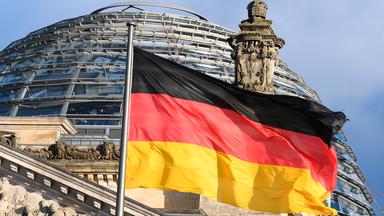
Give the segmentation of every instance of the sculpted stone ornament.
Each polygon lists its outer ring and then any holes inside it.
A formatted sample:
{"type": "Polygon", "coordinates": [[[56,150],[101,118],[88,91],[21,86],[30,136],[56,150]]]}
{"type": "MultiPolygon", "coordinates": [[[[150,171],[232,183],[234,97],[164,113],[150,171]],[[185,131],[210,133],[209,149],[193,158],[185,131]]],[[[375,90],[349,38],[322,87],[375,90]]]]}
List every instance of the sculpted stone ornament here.
{"type": "Polygon", "coordinates": [[[274,71],[279,62],[279,55],[278,50],[283,47],[285,43],[283,39],[277,37],[271,28],[272,21],[266,19],[266,16],[268,8],[267,4],[261,0],[255,0],[248,5],[248,19],[243,21],[240,25],[241,30],[240,34],[232,35],[228,41],[234,51],[233,52],[232,57],[235,61],[236,78],[235,82],[237,86],[252,91],[267,93],[274,93],[273,79],[274,77],[274,71]]]}
{"type": "Polygon", "coordinates": [[[16,139],[15,134],[11,132],[1,131],[0,132],[0,143],[14,147],[16,147],[16,139]]]}
{"type": "Polygon", "coordinates": [[[108,160],[118,160],[119,156],[119,151],[118,151],[116,146],[111,142],[110,141],[106,141],[100,146],[101,158],[101,159],[108,160]]]}
{"type": "Polygon", "coordinates": [[[47,150],[51,150],[53,158],[54,159],[64,159],[68,158],[67,151],[68,151],[68,147],[64,142],[58,141],[47,150]]]}
{"type": "Polygon", "coordinates": [[[22,150],[42,159],[57,160],[119,160],[120,151],[118,146],[109,141],[105,141],[102,145],[96,146],[69,146],[63,142],[59,141],[54,144],[46,148],[32,148],[30,147],[22,148],[22,150]]]}
{"type": "Polygon", "coordinates": [[[268,7],[266,3],[262,1],[255,1],[251,3],[250,3],[247,8],[248,10],[248,17],[251,18],[256,19],[257,17],[266,18],[268,7]]]}

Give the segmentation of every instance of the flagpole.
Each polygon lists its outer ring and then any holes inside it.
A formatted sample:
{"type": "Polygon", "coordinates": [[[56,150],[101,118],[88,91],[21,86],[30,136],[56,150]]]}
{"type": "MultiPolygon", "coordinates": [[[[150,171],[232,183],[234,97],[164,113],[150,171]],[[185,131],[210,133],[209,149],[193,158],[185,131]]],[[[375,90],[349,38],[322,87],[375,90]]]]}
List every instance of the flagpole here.
{"type": "Polygon", "coordinates": [[[120,142],[120,158],[119,162],[118,183],[116,205],[116,216],[123,216],[124,214],[125,187],[125,178],[127,155],[128,141],[129,131],[130,109],[131,94],[132,86],[133,64],[133,56],[134,52],[133,47],[133,35],[135,26],[135,23],[129,22],[127,24],[128,28],[127,51],[126,73],[124,93],[123,102],[123,115],[122,130],[120,142]]]}

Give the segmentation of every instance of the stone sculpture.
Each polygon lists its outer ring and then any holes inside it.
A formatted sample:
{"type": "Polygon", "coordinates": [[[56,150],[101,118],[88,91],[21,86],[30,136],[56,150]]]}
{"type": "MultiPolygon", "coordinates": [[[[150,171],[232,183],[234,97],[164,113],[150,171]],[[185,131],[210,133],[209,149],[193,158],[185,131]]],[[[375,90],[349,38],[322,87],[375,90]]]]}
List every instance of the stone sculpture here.
{"type": "Polygon", "coordinates": [[[68,146],[63,143],[65,142],[57,141],[56,144],[52,145],[48,150],[50,149],[52,152],[53,159],[64,159],[68,158],[68,154],[67,156],[68,150],[68,146]]]}
{"type": "Polygon", "coordinates": [[[108,160],[117,160],[119,157],[119,153],[116,146],[111,142],[109,141],[105,141],[100,147],[101,159],[108,160]]]}
{"type": "Polygon", "coordinates": [[[267,13],[268,7],[264,1],[260,0],[256,0],[248,5],[248,19],[243,21],[240,25],[241,31],[240,33],[232,36],[228,41],[233,49],[232,57],[235,61],[236,78],[235,82],[237,86],[251,91],[255,91],[267,93],[274,93],[273,79],[274,77],[274,71],[279,62],[279,56],[278,49],[282,48],[285,44],[284,40],[276,36],[271,27],[272,21],[265,19],[267,13]]]}
{"type": "Polygon", "coordinates": [[[109,141],[106,141],[102,144],[98,146],[70,146],[60,141],[46,148],[28,147],[22,148],[22,150],[42,159],[57,160],[119,160],[120,151],[118,146],[109,141]]]}
{"type": "Polygon", "coordinates": [[[11,146],[15,147],[16,145],[16,138],[15,134],[11,132],[1,131],[0,132],[0,143],[11,146]]]}

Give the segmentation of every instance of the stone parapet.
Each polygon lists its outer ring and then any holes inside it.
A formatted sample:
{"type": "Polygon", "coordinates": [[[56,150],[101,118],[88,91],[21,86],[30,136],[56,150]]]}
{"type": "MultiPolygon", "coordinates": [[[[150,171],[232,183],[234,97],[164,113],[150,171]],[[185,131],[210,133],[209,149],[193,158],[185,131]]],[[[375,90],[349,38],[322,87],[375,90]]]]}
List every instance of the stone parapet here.
{"type": "Polygon", "coordinates": [[[253,211],[243,210],[227,204],[217,202],[204,197],[201,197],[200,202],[200,208],[204,210],[209,216],[288,216],[288,214],[280,214],[262,213],[253,211]]]}

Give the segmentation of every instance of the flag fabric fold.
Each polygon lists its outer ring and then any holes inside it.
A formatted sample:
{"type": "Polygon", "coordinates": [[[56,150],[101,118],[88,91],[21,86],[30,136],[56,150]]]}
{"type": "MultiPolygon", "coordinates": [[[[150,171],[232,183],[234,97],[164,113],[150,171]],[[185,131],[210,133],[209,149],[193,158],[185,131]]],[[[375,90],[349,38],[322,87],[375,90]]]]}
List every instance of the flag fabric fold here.
{"type": "Polygon", "coordinates": [[[246,209],[264,212],[283,213],[304,213],[335,215],[336,211],[326,206],[323,202],[335,188],[337,172],[337,157],[334,149],[330,144],[332,138],[345,122],[345,114],[338,112],[332,112],[321,104],[295,97],[260,94],[246,91],[136,48],[134,59],[134,69],[131,102],[131,117],[126,176],[126,188],[154,188],[196,193],[212,199],[246,209]]]}

